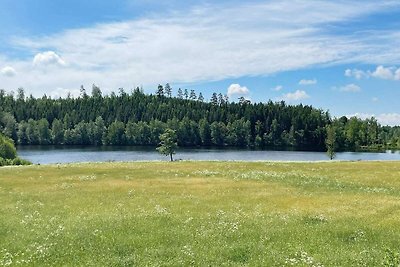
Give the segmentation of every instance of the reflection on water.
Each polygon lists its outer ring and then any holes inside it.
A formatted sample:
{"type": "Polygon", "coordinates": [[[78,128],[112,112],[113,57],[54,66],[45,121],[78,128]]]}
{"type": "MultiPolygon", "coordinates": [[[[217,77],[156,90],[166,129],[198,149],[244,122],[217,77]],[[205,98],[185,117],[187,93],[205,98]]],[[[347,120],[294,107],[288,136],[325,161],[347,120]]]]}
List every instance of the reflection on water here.
{"type": "MultiPolygon", "coordinates": [[[[118,161],[155,161],[162,160],[166,161],[170,158],[159,154],[154,148],[142,147],[65,147],[43,146],[24,146],[18,148],[18,152],[19,156],[36,164],[64,163],[79,162],[95,162],[118,161]]],[[[179,149],[175,155],[175,159],[190,160],[239,161],[314,161],[329,160],[325,152],[282,151],[250,150],[214,149],[179,149]]],[[[344,152],[337,153],[335,160],[346,160],[350,161],[367,160],[400,160],[400,151],[388,151],[385,153],[344,152]]]]}

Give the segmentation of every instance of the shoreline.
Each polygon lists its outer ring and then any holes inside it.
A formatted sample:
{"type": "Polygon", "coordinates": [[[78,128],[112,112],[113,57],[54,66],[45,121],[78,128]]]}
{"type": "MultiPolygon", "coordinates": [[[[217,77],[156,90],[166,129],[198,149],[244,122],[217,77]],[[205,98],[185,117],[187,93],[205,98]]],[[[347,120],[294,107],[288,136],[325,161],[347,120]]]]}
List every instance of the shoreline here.
{"type": "Polygon", "coordinates": [[[147,160],[144,161],[139,160],[135,161],[107,161],[85,162],[76,162],[54,163],[34,163],[30,165],[14,165],[4,166],[0,167],[0,168],[6,168],[31,167],[33,166],[38,167],[40,166],[53,167],[79,165],[84,165],[111,164],[131,164],[140,163],[151,164],[153,163],[157,164],[161,163],[170,164],[182,163],[197,163],[195,162],[204,163],[208,163],[212,164],[217,163],[245,163],[249,164],[264,163],[273,165],[276,164],[323,164],[346,163],[400,163],[400,160],[330,160],[308,161],[271,161],[257,160],[253,161],[239,160],[179,160],[171,162],[166,160],[155,160],[151,161],[147,160]]]}

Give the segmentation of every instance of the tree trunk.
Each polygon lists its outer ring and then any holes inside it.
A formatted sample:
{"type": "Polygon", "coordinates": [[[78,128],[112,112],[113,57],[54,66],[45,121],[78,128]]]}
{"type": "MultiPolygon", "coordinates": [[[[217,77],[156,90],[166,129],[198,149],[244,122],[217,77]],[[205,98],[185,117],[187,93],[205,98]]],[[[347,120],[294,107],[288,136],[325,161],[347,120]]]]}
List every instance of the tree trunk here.
{"type": "Polygon", "coordinates": [[[172,153],[170,153],[170,157],[172,163],[173,160],[172,153]]]}

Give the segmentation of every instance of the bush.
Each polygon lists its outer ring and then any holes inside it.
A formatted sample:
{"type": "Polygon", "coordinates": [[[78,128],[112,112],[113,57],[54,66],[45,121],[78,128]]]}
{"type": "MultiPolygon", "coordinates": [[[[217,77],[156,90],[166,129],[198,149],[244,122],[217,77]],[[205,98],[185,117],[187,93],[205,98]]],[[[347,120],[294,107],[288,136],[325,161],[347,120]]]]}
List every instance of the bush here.
{"type": "Polygon", "coordinates": [[[1,166],[18,165],[31,165],[32,163],[30,161],[22,159],[18,157],[17,157],[13,159],[5,159],[1,157],[0,158],[0,168],[1,166]]]}
{"type": "Polygon", "coordinates": [[[10,165],[28,165],[33,164],[30,161],[22,159],[18,157],[12,160],[12,164],[10,165]]]}
{"type": "Polygon", "coordinates": [[[0,158],[7,159],[13,159],[17,157],[17,154],[16,149],[12,140],[0,134],[0,158]]]}
{"type": "Polygon", "coordinates": [[[1,134],[0,135],[0,166],[15,165],[29,165],[32,163],[28,161],[17,157],[17,154],[16,149],[12,140],[8,138],[1,134]]]}

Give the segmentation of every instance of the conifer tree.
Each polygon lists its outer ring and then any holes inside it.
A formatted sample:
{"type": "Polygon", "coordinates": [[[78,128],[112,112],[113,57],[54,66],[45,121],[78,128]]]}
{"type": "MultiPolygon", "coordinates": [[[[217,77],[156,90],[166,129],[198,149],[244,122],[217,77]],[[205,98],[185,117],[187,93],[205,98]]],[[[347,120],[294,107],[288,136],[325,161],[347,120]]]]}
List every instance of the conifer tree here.
{"type": "Polygon", "coordinates": [[[160,83],[157,88],[156,94],[159,98],[160,97],[164,96],[164,89],[162,85],[160,83]]]}
{"type": "Polygon", "coordinates": [[[198,101],[201,102],[205,101],[204,100],[204,98],[201,92],[200,92],[198,97],[198,101]]]}
{"type": "Polygon", "coordinates": [[[165,95],[168,97],[172,97],[172,89],[169,83],[166,83],[165,87],[164,88],[165,95]]]}
{"type": "Polygon", "coordinates": [[[183,99],[183,93],[181,88],[178,89],[177,98],[179,99],[183,99]]]}

